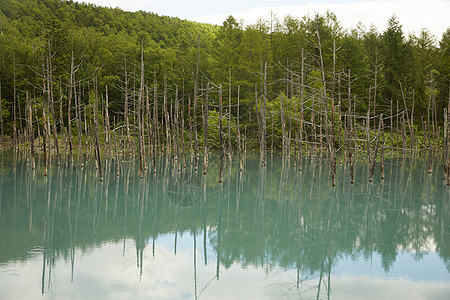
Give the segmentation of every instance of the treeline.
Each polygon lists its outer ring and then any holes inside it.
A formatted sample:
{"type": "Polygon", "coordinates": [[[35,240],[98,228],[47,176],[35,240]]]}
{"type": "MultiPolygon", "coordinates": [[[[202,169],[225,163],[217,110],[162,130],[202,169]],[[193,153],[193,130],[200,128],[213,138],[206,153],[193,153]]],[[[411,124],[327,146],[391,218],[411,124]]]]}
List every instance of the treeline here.
{"type": "Polygon", "coordinates": [[[82,142],[112,145],[114,137],[135,149],[163,149],[184,150],[188,144],[198,157],[199,147],[245,151],[244,147],[259,148],[263,159],[267,149],[279,149],[288,154],[306,149],[325,148],[330,154],[342,148],[350,149],[366,141],[366,149],[375,148],[372,131],[383,132],[381,144],[388,143],[393,148],[439,148],[446,131],[445,112],[450,104],[450,28],[440,37],[435,37],[425,29],[417,34],[406,37],[396,17],[392,15],[383,33],[373,27],[344,30],[333,12],[300,18],[290,16],[280,19],[272,14],[254,24],[245,27],[230,15],[221,26],[201,24],[140,11],[134,13],[70,1],[48,0],[5,0],[0,3],[0,63],[1,135],[16,145],[39,138],[39,146],[45,136],[49,146],[58,149],[58,138],[72,151],[72,144],[82,146],[82,142]]]}

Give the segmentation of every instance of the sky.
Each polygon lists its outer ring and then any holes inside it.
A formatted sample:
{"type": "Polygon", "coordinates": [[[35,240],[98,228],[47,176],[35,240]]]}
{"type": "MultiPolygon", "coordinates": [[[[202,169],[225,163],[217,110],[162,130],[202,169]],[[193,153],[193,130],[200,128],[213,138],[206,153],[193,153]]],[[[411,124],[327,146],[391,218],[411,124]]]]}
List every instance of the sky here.
{"type": "Polygon", "coordinates": [[[426,28],[439,40],[450,25],[450,0],[278,0],[274,1],[268,0],[79,0],[80,2],[93,3],[101,6],[112,7],[118,7],[127,11],[136,11],[140,10],[178,18],[207,23],[221,25],[226,18],[230,15],[243,22],[244,26],[256,23],[259,18],[267,19],[271,11],[281,20],[287,15],[296,17],[311,16],[317,13],[324,13],[328,10],[335,13],[342,26],[346,29],[356,28],[359,22],[368,29],[373,23],[379,32],[383,32],[387,25],[387,20],[395,13],[406,37],[412,33],[419,34],[422,28],[426,28]]]}

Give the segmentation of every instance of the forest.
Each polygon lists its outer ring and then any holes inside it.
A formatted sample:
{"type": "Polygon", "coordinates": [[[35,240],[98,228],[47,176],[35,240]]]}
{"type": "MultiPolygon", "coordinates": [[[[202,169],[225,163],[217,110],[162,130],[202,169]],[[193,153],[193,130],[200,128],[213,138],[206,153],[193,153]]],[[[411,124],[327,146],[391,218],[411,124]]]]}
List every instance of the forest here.
{"type": "Polygon", "coordinates": [[[441,150],[448,165],[448,113],[450,106],[450,27],[438,38],[425,29],[406,37],[395,14],[389,19],[386,29],[381,32],[373,26],[344,29],[333,12],[298,18],[289,15],[281,19],[274,14],[262,16],[256,24],[245,26],[231,15],[219,26],[202,24],[142,11],[130,12],[71,1],[49,0],[3,0],[0,4],[0,120],[2,144],[14,147],[29,146],[33,157],[35,149],[50,157],[55,153],[57,162],[65,151],[73,161],[73,151],[94,153],[100,163],[100,155],[132,154],[141,157],[141,170],[146,167],[145,153],[152,153],[154,162],[156,153],[172,152],[178,158],[188,150],[197,160],[203,152],[205,169],[208,150],[220,150],[222,154],[238,153],[239,157],[247,151],[259,151],[263,164],[268,151],[279,151],[289,156],[300,157],[303,152],[313,153],[322,151],[328,154],[333,177],[338,152],[346,153],[350,160],[354,151],[359,151],[371,161],[376,161],[385,148],[402,152],[424,150],[430,159],[441,150]]]}

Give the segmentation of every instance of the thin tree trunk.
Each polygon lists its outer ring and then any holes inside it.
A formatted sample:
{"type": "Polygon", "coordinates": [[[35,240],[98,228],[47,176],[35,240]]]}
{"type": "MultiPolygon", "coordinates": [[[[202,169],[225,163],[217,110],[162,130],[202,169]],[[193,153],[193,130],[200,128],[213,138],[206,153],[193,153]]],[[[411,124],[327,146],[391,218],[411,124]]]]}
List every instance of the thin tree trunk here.
{"type": "Polygon", "coordinates": [[[380,159],[380,176],[381,180],[384,180],[385,176],[384,169],[384,145],[385,141],[384,132],[384,123],[382,119],[381,122],[381,140],[380,159]]]}
{"type": "Polygon", "coordinates": [[[196,75],[194,85],[194,137],[195,155],[194,159],[195,171],[199,170],[198,169],[199,148],[198,144],[197,129],[197,112],[198,90],[198,83],[199,71],[200,49],[200,34],[198,37],[197,53],[196,70],[196,75]]]}
{"type": "Polygon", "coordinates": [[[334,165],[333,161],[334,161],[332,150],[332,143],[329,132],[328,125],[328,100],[326,92],[325,70],[324,67],[322,52],[319,32],[317,31],[318,46],[319,52],[320,63],[322,76],[322,86],[323,94],[324,116],[324,120],[322,123],[324,127],[325,131],[326,138],[327,144],[327,151],[330,163],[331,178],[332,182],[332,186],[335,186],[335,180],[334,165]]]}
{"type": "Polygon", "coordinates": [[[379,142],[382,124],[382,118],[383,114],[381,114],[380,117],[379,125],[378,130],[376,142],[376,144],[373,157],[372,162],[370,169],[369,182],[371,182],[373,181],[375,166],[376,165],[377,153],[379,149],[379,142]]]}
{"type": "Polygon", "coordinates": [[[223,183],[223,169],[224,149],[222,131],[222,86],[220,83],[219,90],[219,142],[220,152],[219,171],[219,183],[223,183]]]}
{"type": "Polygon", "coordinates": [[[69,154],[71,163],[73,163],[73,157],[72,140],[72,136],[71,117],[71,113],[72,107],[71,107],[73,95],[74,83],[74,55],[72,50],[71,61],[70,73],[69,88],[68,111],[68,136],[69,154]]]}
{"type": "Polygon", "coordinates": [[[415,97],[415,93],[413,89],[413,94],[412,99],[413,99],[411,115],[410,124],[411,140],[410,145],[411,143],[410,149],[411,147],[411,154],[413,154],[415,147],[416,141],[415,143],[414,125],[414,121],[413,123],[414,117],[415,97]]]}
{"type": "Polygon", "coordinates": [[[44,176],[47,176],[47,151],[46,147],[47,137],[47,115],[46,113],[48,104],[46,100],[47,99],[46,94],[46,90],[47,84],[46,86],[45,67],[45,63],[44,56],[42,53],[42,69],[43,89],[43,95],[42,93],[43,99],[43,121],[42,119],[43,125],[43,147],[44,157],[43,161],[44,167],[44,176]]]}
{"type": "Polygon", "coordinates": [[[301,82],[300,107],[300,117],[299,132],[300,136],[299,151],[298,153],[299,157],[298,159],[299,163],[298,167],[299,171],[302,171],[303,165],[302,166],[303,146],[303,129],[304,109],[304,59],[305,61],[304,54],[304,48],[302,48],[301,65],[301,82]]]}
{"type": "Polygon", "coordinates": [[[258,136],[260,155],[260,159],[262,159],[262,148],[261,131],[261,125],[258,106],[258,96],[257,87],[257,83],[255,83],[255,102],[256,112],[258,127],[258,136]]]}
{"type": "Polygon", "coordinates": [[[369,166],[371,163],[371,141],[370,122],[370,110],[367,111],[366,122],[366,138],[367,154],[369,166]]]}
{"type": "Polygon", "coordinates": [[[238,85],[237,89],[237,116],[236,120],[237,134],[237,146],[238,150],[239,166],[241,172],[243,168],[242,154],[241,147],[241,143],[240,124],[240,85],[238,85]]]}
{"type": "MultiPolygon", "coordinates": [[[[427,128],[428,138],[427,136],[428,142],[428,173],[430,173],[431,174],[433,170],[433,166],[432,161],[433,160],[431,138],[431,129],[430,110],[432,97],[432,93],[430,92],[429,101],[428,100],[427,117],[427,128]]],[[[433,83],[432,72],[430,72],[431,76],[430,87],[430,91],[434,88],[433,87],[433,83]]]]}
{"type": "MultiPolygon", "coordinates": [[[[376,109],[377,91],[377,83],[378,65],[378,50],[376,50],[375,55],[375,68],[374,88],[373,105],[373,115],[375,118],[376,114],[376,109]]],[[[376,123],[375,125],[376,120],[374,117],[374,129],[376,125],[376,123]]]]}
{"type": "Polygon", "coordinates": [[[189,135],[190,153],[190,161],[192,164],[193,155],[194,157],[193,146],[192,129],[191,111],[190,109],[191,105],[191,100],[189,96],[188,99],[188,119],[189,135]]]}
{"type": "Polygon", "coordinates": [[[443,140],[443,179],[446,180],[447,178],[447,154],[448,156],[447,150],[448,138],[448,134],[447,129],[448,131],[448,121],[447,108],[444,108],[444,130],[443,135],[444,133],[443,140]]]}
{"type": "MultiPolygon", "coordinates": [[[[332,173],[334,177],[336,173],[336,159],[335,138],[335,117],[334,119],[335,111],[335,80],[336,58],[336,53],[335,40],[333,40],[333,64],[332,85],[331,110],[331,128],[330,141],[331,163],[332,173]]],[[[333,186],[335,185],[333,182],[333,186]]]]}
{"type": "Polygon", "coordinates": [[[78,97],[75,96],[76,101],[78,99],[76,106],[76,111],[77,127],[78,141],[79,163],[81,167],[84,167],[83,158],[82,139],[82,125],[81,121],[82,117],[81,112],[81,82],[79,88],[80,89],[78,97]]]}
{"type": "Polygon", "coordinates": [[[30,147],[31,163],[32,169],[35,169],[35,164],[34,151],[35,153],[34,144],[34,135],[32,119],[32,102],[29,96],[29,94],[30,93],[26,92],[26,99],[28,111],[28,123],[29,139],[30,147]]]}
{"type": "Polygon", "coordinates": [[[402,113],[401,122],[401,129],[402,143],[402,147],[403,161],[407,160],[406,159],[407,142],[406,137],[406,127],[405,122],[404,113],[402,113]]]}
{"type": "MultiPolygon", "coordinates": [[[[38,149],[42,148],[41,147],[41,137],[39,125],[39,120],[37,112],[37,109],[36,104],[34,107],[36,123],[38,139],[38,149]]],[[[1,99],[1,95],[0,97],[1,99]]]]}
{"type": "Polygon", "coordinates": [[[49,43],[49,47],[48,72],[48,77],[50,81],[49,84],[49,93],[51,109],[52,120],[53,136],[54,141],[57,154],[57,164],[59,167],[60,163],[60,158],[58,140],[56,125],[56,119],[54,107],[55,106],[53,89],[53,85],[52,64],[52,58],[50,48],[50,40],[49,43]]]}
{"type": "Polygon", "coordinates": [[[207,168],[208,147],[208,116],[209,110],[208,106],[209,98],[209,82],[207,82],[206,89],[206,97],[204,105],[204,121],[203,119],[204,125],[204,148],[203,167],[203,174],[206,174],[207,168]]]}
{"type": "Polygon", "coordinates": [[[267,95],[267,62],[265,62],[264,67],[264,72],[263,93],[263,100],[261,113],[262,113],[261,121],[262,123],[262,139],[263,159],[263,165],[266,166],[266,161],[267,157],[266,152],[267,152],[266,145],[266,113],[267,107],[266,103],[267,95]]]}
{"type": "Polygon", "coordinates": [[[103,182],[103,176],[101,160],[100,153],[99,136],[99,132],[98,111],[98,86],[97,79],[95,76],[94,81],[94,112],[93,110],[94,118],[94,131],[95,145],[96,155],[99,173],[99,180],[103,182]]]}
{"type": "Polygon", "coordinates": [[[117,141],[116,136],[116,132],[114,129],[114,148],[115,160],[116,174],[117,178],[120,174],[119,169],[119,158],[117,148],[117,141]]]}
{"type": "Polygon", "coordinates": [[[164,82],[163,101],[163,105],[164,121],[166,133],[166,152],[169,153],[171,145],[170,138],[170,127],[169,129],[170,124],[169,115],[167,107],[167,76],[165,72],[164,75],[164,82]]]}
{"type": "Polygon", "coordinates": [[[179,108],[178,89],[178,85],[176,85],[175,96],[175,113],[174,124],[175,128],[174,135],[176,135],[176,144],[173,145],[177,148],[175,153],[178,166],[178,171],[181,171],[181,162],[179,149],[180,147],[180,143],[179,124],[178,122],[179,118],[179,108]]]}
{"type": "Polygon", "coordinates": [[[143,43],[142,41],[141,48],[141,71],[140,86],[138,98],[138,112],[137,110],[138,118],[138,139],[139,161],[139,168],[140,166],[139,172],[140,178],[143,178],[143,143],[142,137],[143,135],[141,131],[142,129],[141,122],[142,124],[141,116],[142,108],[142,104],[144,96],[144,52],[143,43]]]}
{"type": "Polygon", "coordinates": [[[17,106],[16,101],[16,69],[15,56],[15,52],[13,55],[13,122],[13,130],[14,148],[17,149],[18,147],[18,141],[17,126],[16,107],[17,106]]]}
{"type": "Polygon", "coordinates": [[[59,82],[60,92],[59,104],[60,122],[60,131],[62,144],[64,144],[64,141],[66,141],[66,155],[68,152],[68,142],[66,130],[64,126],[63,115],[63,99],[62,84],[62,80],[61,77],[59,82]]]}
{"type": "Polygon", "coordinates": [[[227,124],[228,134],[228,155],[230,166],[232,162],[232,158],[231,154],[232,150],[231,137],[231,117],[232,113],[231,104],[231,100],[232,96],[231,91],[232,91],[231,86],[231,67],[229,67],[229,95],[228,101],[229,99],[228,108],[228,120],[227,124]]]}
{"type": "Polygon", "coordinates": [[[157,94],[157,90],[156,71],[154,74],[154,91],[153,120],[153,128],[154,132],[153,137],[153,150],[152,157],[153,163],[152,161],[153,167],[153,173],[156,174],[156,154],[157,150],[158,134],[158,108],[157,101],[158,99],[157,94]]]}
{"type": "Polygon", "coordinates": [[[124,118],[127,135],[127,141],[128,149],[132,149],[131,144],[131,136],[129,124],[129,111],[128,86],[128,80],[127,63],[127,59],[125,54],[124,56],[124,106],[124,118]]]}
{"type": "Polygon", "coordinates": [[[350,183],[353,184],[354,182],[353,161],[353,142],[352,137],[353,139],[352,128],[352,120],[351,113],[352,115],[351,102],[351,81],[350,70],[348,70],[348,100],[347,121],[347,143],[348,159],[350,167],[350,183]]]}

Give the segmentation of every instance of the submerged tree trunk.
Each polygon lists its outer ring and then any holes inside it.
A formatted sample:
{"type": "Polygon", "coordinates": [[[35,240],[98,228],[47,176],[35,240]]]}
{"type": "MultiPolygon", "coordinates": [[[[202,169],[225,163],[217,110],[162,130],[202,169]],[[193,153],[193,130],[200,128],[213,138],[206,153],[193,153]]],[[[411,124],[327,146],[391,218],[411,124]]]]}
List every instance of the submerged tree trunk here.
{"type": "Polygon", "coordinates": [[[240,87],[238,84],[237,97],[237,115],[236,119],[237,135],[237,146],[238,152],[239,166],[241,172],[243,168],[242,154],[241,147],[241,143],[240,124],[240,87]]]}
{"type": "Polygon", "coordinates": [[[77,124],[78,144],[78,151],[79,165],[84,168],[83,158],[82,139],[82,133],[81,114],[81,82],[80,84],[80,91],[78,97],[75,93],[76,109],[76,118],[77,124]]]}
{"type": "Polygon", "coordinates": [[[47,106],[48,106],[46,94],[46,88],[47,90],[45,71],[45,64],[44,55],[42,55],[42,68],[43,90],[43,95],[42,93],[43,101],[43,120],[42,118],[43,126],[43,154],[44,176],[47,176],[47,149],[46,145],[47,139],[47,106]]]}
{"type": "Polygon", "coordinates": [[[376,162],[378,150],[379,150],[379,141],[381,132],[382,124],[382,118],[383,114],[381,114],[380,117],[378,131],[377,135],[376,144],[373,157],[372,162],[370,169],[369,182],[372,182],[373,180],[376,162]]]}
{"type": "Polygon", "coordinates": [[[99,173],[99,180],[103,182],[103,176],[101,160],[100,154],[99,135],[99,131],[98,110],[98,86],[97,79],[95,76],[94,81],[94,113],[93,111],[94,117],[94,128],[95,148],[97,161],[99,173]]]}
{"type": "Polygon", "coordinates": [[[332,151],[333,146],[328,127],[328,100],[326,90],[325,72],[322,53],[320,38],[319,32],[317,31],[318,46],[320,62],[322,78],[322,85],[324,112],[324,120],[322,123],[324,127],[326,137],[327,145],[326,146],[330,164],[330,169],[332,184],[332,186],[335,186],[335,176],[333,150],[332,151]]]}
{"type": "Polygon", "coordinates": [[[14,148],[17,149],[18,147],[19,142],[18,141],[17,126],[16,107],[16,67],[15,58],[15,54],[14,52],[13,59],[13,134],[14,144],[14,148]]]}
{"type": "Polygon", "coordinates": [[[204,148],[203,167],[203,174],[206,174],[207,168],[208,148],[208,116],[209,110],[208,106],[209,98],[209,81],[206,86],[206,94],[204,106],[204,121],[203,119],[204,125],[204,148]]]}
{"type": "Polygon", "coordinates": [[[138,106],[137,110],[138,118],[138,140],[139,162],[139,174],[140,178],[143,178],[143,145],[144,143],[142,139],[143,134],[142,133],[142,128],[141,124],[142,120],[141,121],[142,104],[144,96],[144,58],[143,54],[144,52],[143,43],[141,46],[141,71],[140,86],[138,98],[138,106]]]}
{"type": "Polygon", "coordinates": [[[266,144],[266,113],[267,107],[266,103],[267,95],[267,61],[264,65],[264,70],[263,75],[264,73],[263,82],[263,93],[262,98],[263,102],[261,106],[261,132],[262,146],[261,144],[262,150],[262,163],[265,167],[266,163],[267,156],[266,151],[267,153],[266,144]]]}
{"type": "Polygon", "coordinates": [[[125,54],[124,57],[124,101],[124,118],[127,135],[127,141],[128,149],[132,149],[131,144],[132,143],[130,131],[129,120],[129,115],[128,108],[129,104],[128,93],[128,80],[127,63],[127,59],[125,54]]]}
{"type": "Polygon", "coordinates": [[[157,95],[157,89],[156,72],[154,75],[154,91],[153,120],[153,128],[154,132],[153,137],[153,146],[152,157],[153,163],[152,161],[153,167],[153,172],[155,175],[156,171],[156,154],[157,150],[158,134],[158,116],[157,95]]]}
{"type": "Polygon", "coordinates": [[[26,92],[26,98],[28,113],[28,130],[30,147],[31,163],[32,169],[36,168],[35,167],[35,163],[34,152],[35,152],[34,145],[34,135],[32,117],[32,102],[29,96],[29,92],[26,92]]]}
{"type": "Polygon", "coordinates": [[[219,183],[223,183],[223,167],[224,161],[223,163],[224,157],[224,147],[223,143],[222,124],[222,86],[220,83],[219,90],[219,139],[220,154],[219,169],[219,183]]]}
{"type": "Polygon", "coordinates": [[[52,57],[50,47],[50,40],[49,42],[49,46],[48,71],[48,81],[49,99],[49,103],[51,107],[52,122],[53,134],[54,144],[55,142],[57,164],[59,166],[60,162],[60,158],[58,140],[56,125],[56,119],[54,107],[55,106],[53,90],[53,85],[52,64],[52,57]]]}
{"type": "Polygon", "coordinates": [[[73,156],[72,141],[72,137],[71,116],[71,111],[72,107],[71,107],[73,95],[74,84],[74,55],[72,50],[71,61],[70,74],[69,85],[69,89],[68,110],[67,112],[68,116],[68,137],[69,155],[71,163],[73,163],[73,156]]]}

